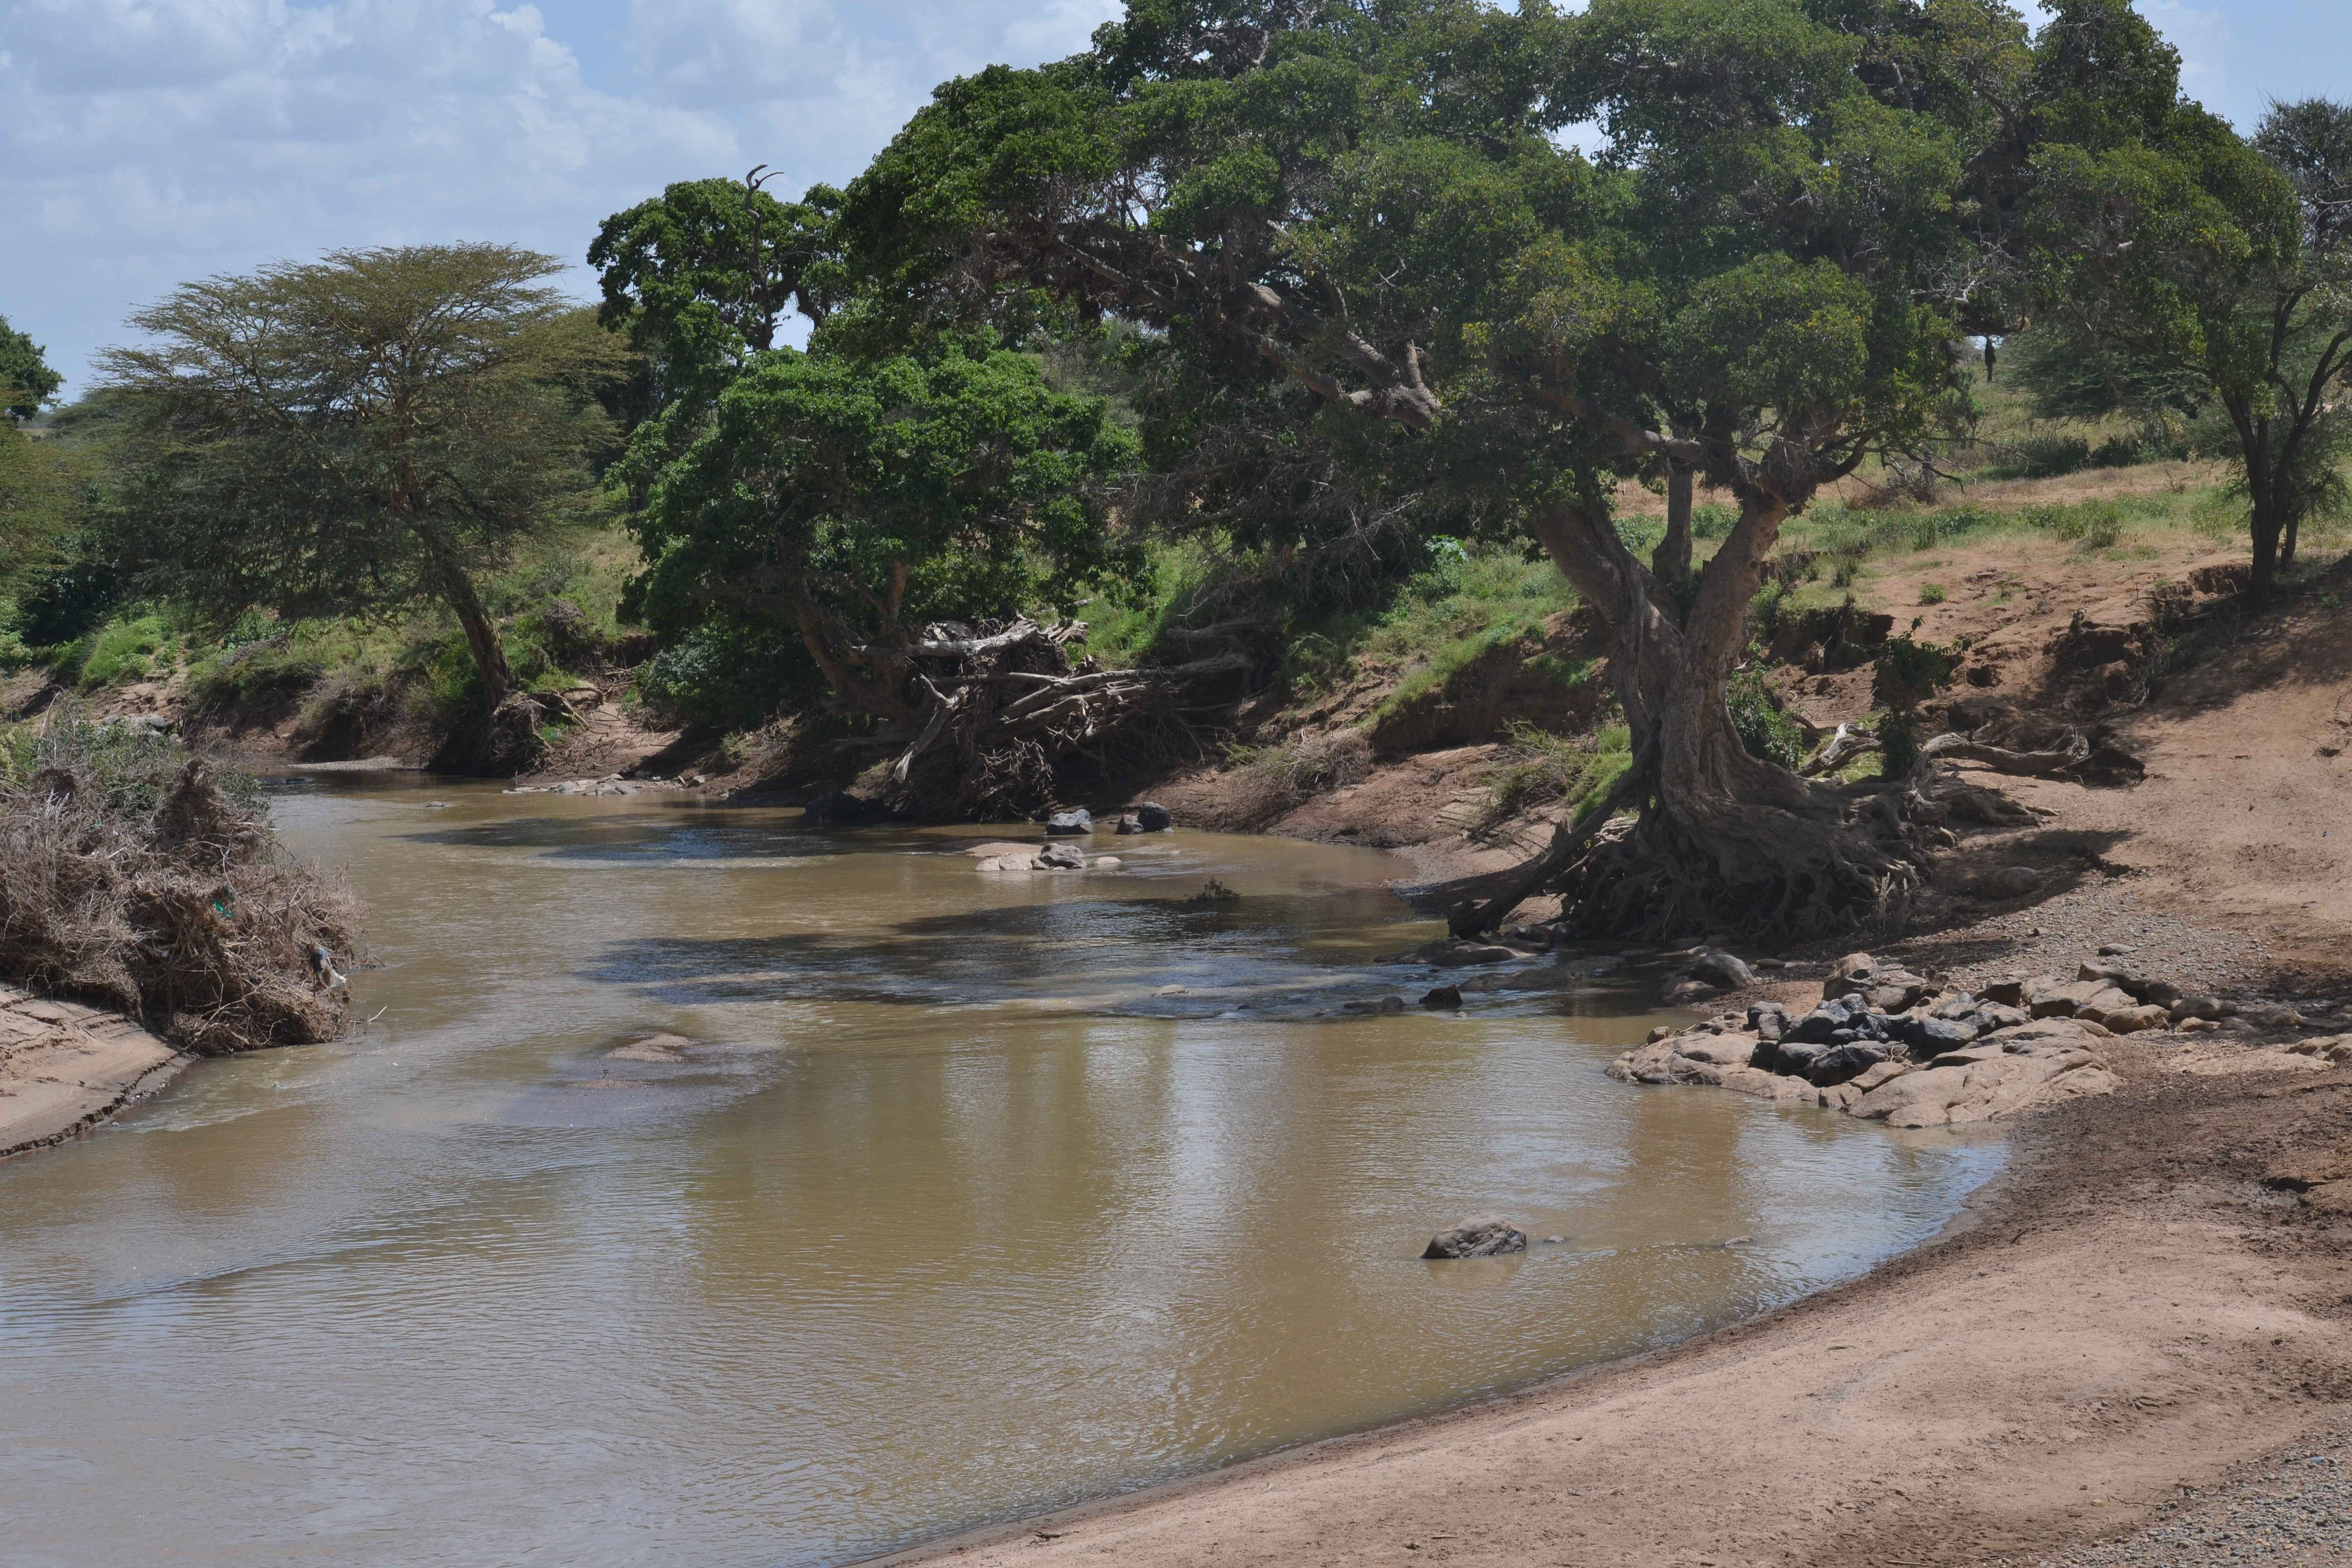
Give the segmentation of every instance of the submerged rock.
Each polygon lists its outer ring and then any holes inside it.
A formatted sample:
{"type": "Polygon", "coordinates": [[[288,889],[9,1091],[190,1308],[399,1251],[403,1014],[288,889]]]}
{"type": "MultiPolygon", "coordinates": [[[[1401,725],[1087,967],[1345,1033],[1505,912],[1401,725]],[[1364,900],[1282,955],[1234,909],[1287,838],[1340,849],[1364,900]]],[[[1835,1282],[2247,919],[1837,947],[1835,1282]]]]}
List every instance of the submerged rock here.
{"type": "Polygon", "coordinates": [[[1424,1259],[1457,1259],[1521,1253],[1528,1249],[1527,1233],[1505,1218],[1487,1216],[1466,1220],[1434,1236],[1422,1256],[1424,1259]]]}

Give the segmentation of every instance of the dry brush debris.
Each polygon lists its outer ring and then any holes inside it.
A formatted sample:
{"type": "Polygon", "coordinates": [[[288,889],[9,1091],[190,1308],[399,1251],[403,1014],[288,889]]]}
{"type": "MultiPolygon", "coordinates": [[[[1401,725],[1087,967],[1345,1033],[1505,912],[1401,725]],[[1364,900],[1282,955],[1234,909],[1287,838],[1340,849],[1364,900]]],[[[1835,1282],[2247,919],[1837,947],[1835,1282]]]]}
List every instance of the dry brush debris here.
{"type": "Polygon", "coordinates": [[[39,732],[0,741],[0,977],[40,993],[74,996],[133,1015],[180,1049],[205,1056],[335,1038],[348,1028],[351,1003],[337,963],[352,962],[356,909],[351,895],[282,852],[251,795],[162,737],[53,721],[39,732]]]}

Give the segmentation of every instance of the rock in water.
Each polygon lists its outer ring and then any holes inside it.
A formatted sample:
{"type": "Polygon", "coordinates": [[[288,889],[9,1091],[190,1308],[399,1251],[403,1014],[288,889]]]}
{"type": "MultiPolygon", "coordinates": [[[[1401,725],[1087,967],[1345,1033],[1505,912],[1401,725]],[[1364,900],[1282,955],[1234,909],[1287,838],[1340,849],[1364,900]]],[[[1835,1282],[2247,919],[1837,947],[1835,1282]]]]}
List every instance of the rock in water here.
{"type": "Polygon", "coordinates": [[[1146,802],[1136,805],[1133,814],[1140,831],[1148,833],[1171,831],[1172,827],[1172,815],[1167,807],[1156,803],[1146,802]]]}
{"type": "Polygon", "coordinates": [[[1087,861],[1085,855],[1076,845],[1066,843],[1050,843],[1038,852],[1036,859],[1039,866],[1045,868],[1082,870],[1086,868],[1087,861]]]}
{"type": "Polygon", "coordinates": [[[1422,1257],[1427,1259],[1453,1259],[1487,1257],[1525,1252],[1528,1241],[1526,1233],[1506,1219],[1488,1216],[1468,1219],[1434,1236],[1422,1257]]]}
{"type": "Polygon", "coordinates": [[[822,797],[805,807],[803,821],[809,826],[828,827],[858,826],[879,818],[884,813],[874,804],[845,792],[836,791],[822,797]]]}
{"type": "Polygon", "coordinates": [[[1707,949],[1698,954],[1692,966],[1694,977],[1717,988],[1727,990],[1743,988],[1754,983],[1754,973],[1749,965],[1734,955],[1718,950],[1707,949]]]}
{"type": "Polygon", "coordinates": [[[1118,817],[1115,826],[1115,835],[1119,836],[1139,836],[1144,831],[1137,818],[1132,813],[1118,817]]]}
{"type": "Polygon", "coordinates": [[[1070,811],[1055,813],[1047,817],[1045,826],[1048,837],[1086,836],[1093,834],[1094,826],[1090,813],[1082,808],[1070,811]]]}
{"type": "Polygon", "coordinates": [[[1429,1009],[1458,1009],[1463,1005],[1462,994],[1458,986],[1445,985],[1433,988],[1427,992],[1421,1000],[1420,1006],[1429,1009]]]}

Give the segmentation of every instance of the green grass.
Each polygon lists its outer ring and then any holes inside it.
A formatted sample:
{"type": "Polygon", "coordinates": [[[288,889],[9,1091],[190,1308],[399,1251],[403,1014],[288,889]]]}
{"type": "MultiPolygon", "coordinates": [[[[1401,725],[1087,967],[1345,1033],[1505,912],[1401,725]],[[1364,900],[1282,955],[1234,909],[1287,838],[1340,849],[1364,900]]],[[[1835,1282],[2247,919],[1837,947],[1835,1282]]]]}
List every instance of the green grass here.
{"type": "Polygon", "coordinates": [[[1589,735],[1563,736],[1523,723],[1512,724],[1501,767],[1488,778],[1489,803],[1473,835],[1476,837],[1514,817],[1554,803],[1567,802],[1571,819],[1602,800],[1632,763],[1630,730],[1624,725],[1605,726],[1589,735]]]}

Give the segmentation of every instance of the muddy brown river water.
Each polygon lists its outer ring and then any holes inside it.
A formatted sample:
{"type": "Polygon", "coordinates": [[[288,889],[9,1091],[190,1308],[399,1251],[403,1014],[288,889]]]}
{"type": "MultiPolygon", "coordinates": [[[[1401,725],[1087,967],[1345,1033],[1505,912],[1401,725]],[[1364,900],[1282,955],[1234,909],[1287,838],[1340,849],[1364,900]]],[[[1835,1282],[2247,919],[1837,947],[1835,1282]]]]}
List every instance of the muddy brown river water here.
{"type": "Polygon", "coordinates": [[[1539,967],[1535,988],[1474,993],[1463,1015],[1347,1016],[1343,1003],[1425,989],[1428,972],[1372,963],[1437,933],[1383,889],[1402,863],[1375,852],[1201,834],[1096,842],[1126,866],[1083,875],[975,873],[958,831],[807,832],[788,813],[706,806],[675,795],[582,800],[381,777],[287,783],[274,810],[296,847],[350,869],[381,965],[355,977],[367,1031],[347,1042],[202,1064],[160,1098],[79,1144],[0,1167],[0,1564],[835,1564],[969,1525],[1197,1470],[1660,1344],[1850,1276],[1935,1232],[2000,1159],[1997,1142],[1911,1134],[1711,1093],[1625,1089],[1599,1069],[1658,1020],[1641,990],[1539,967]],[[1563,1238],[1518,1258],[1433,1265],[1415,1257],[1433,1228],[1488,1211],[1563,1238]],[[658,1030],[702,1041],[681,1064],[608,1059],[611,1049],[658,1030]],[[1223,907],[1183,902],[1212,876],[1243,895],[1223,907]]]}

